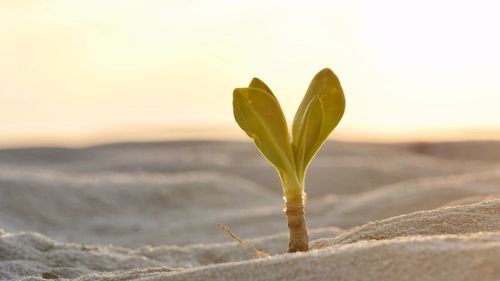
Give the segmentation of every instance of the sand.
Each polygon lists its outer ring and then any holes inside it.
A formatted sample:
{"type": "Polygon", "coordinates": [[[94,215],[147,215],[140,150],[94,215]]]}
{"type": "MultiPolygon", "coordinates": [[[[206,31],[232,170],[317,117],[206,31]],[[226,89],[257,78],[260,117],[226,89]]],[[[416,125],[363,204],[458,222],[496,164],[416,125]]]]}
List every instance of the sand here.
{"type": "Polygon", "coordinates": [[[44,280],[42,276],[78,280],[500,280],[500,198],[500,154],[496,153],[500,145],[494,142],[429,143],[405,144],[328,143],[314,160],[307,181],[308,200],[306,210],[313,250],[307,253],[286,254],[287,232],[279,183],[276,174],[249,142],[179,142],[111,144],[78,149],[58,148],[25,148],[0,150],[0,230],[0,280],[44,280]],[[218,227],[218,222],[227,225],[238,235],[269,254],[271,258],[260,258],[234,241],[218,227]]]}

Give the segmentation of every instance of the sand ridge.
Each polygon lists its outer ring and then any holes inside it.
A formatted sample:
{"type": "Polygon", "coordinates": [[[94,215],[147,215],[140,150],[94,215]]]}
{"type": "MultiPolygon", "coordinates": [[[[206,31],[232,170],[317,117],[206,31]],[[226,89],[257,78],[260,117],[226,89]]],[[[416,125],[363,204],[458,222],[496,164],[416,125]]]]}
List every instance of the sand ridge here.
{"type": "Polygon", "coordinates": [[[49,272],[71,280],[323,280],[469,280],[498,280],[500,216],[500,156],[486,151],[498,147],[497,143],[409,144],[328,143],[313,161],[306,186],[309,195],[306,210],[314,250],[308,253],[286,254],[287,232],[279,183],[276,174],[250,143],[244,142],[179,142],[114,144],[75,149],[59,148],[29,148],[0,150],[0,230],[0,280],[43,280],[42,273],[49,272]],[[219,222],[228,225],[237,235],[272,255],[270,259],[257,259],[253,253],[241,247],[216,226],[219,222]]]}
{"type": "MultiPolygon", "coordinates": [[[[330,248],[305,254],[285,255],[279,256],[269,260],[263,260],[229,263],[218,266],[211,266],[161,274],[143,279],[148,281],[165,280],[173,281],[180,280],[291,280],[305,281],[326,280],[352,281],[365,280],[404,280],[443,281],[447,280],[468,281],[478,280],[491,281],[500,279],[500,269],[497,264],[500,257],[500,232],[463,235],[455,235],[412,237],[401,239],[370,241],[362,241],[336,248],[330,248]]],[[[79,280],[89,280],[83,278],[79,280]]]]}

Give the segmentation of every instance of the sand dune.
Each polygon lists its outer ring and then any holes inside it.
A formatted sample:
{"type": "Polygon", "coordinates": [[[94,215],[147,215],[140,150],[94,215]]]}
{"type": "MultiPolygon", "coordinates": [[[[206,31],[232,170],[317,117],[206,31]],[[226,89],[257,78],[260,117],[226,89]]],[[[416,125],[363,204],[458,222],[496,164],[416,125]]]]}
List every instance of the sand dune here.
{"type": "MultiPolygon", "coordinates": [[[[185,247],[145,247],[134,249],[110,246],[98,246],[58,243],[36,233],[0,233],[0,247],[2,255],[8,261],[1,263],[2,278],[18,278],[19,273],[39,276],[44,272],[49,272],[68,278],[80,276],[79,280],[135,280],[140,277],[146,280],[288,280],[324,280],[325,276],[341,280],[398,280],[404,272],[405,280],[475,280],[480,277],[490,281],[500,277],[500,269],[497,263],[500,256],[500,231],[486,232],[500,229],[500,200],[492,200],[475,204],[443,208],[400,216],[367,224],[334,238],[314,240],[311,244],[314,250],[308,253],[278,255],[265,259],[252,259],[251,254],[234,243],[210,245],[196,245],[185,247]],[[364,270],[356,270],[353,265],[364,270]]],[[[279,240],[286,240],[285,234],[251,241],[262,248],[279,240]]],[[[317,236],[336,234],[336,229],[325,229],[312,232],[317,236]]]]}
{"type": "MultiPolygon", "coordinates": [[[[81,173],[121,172],[131,174],[148,172],[152,173],[169,174],[189,171],[194,172],[219,172],[236,176],[252,181],[273,192],[281,193],[279,179],[275,172],[256,150],[251,142],[218,142],[188,141],[189,142],[145,143],[130,143],[106,145],[79,149],[51,148],[12,149],[0,151],[0,162],[24,169],[44,167],[53,171],[60,171],[72,174],[81,173]]],[[[308,173],[307,183],[310,198],[317,198],[330,193],[341,194],[352,194],[409,179],[414,179],[429,176],[449,175],[470,172],[479,172],[494,166],[495,162],[472,159],[463,159],[455,161],[421,153],[409,145],[361,144],[327,142],[312,163],[308,173]]]]}
{"type": "MultiPolygon", "coordinates": [[[[237,209],[236,213],[245,208],[258,208],[274,202],[280,203],[280,198],[248,181],[217,174],[179,174],[171,176],[145,175],[136,175],[132,176],[115,174],[84,176],[57,174],[19,173],[11,174],[4,172],[0,174],[0,218],[6,225],[5,229],[18,230],[35,230],[65,241],[78,241],[84,243],[112,243],[120,245],[167,244],[211,242],[200,234],[193,238],[189,234],[175,233],[176,229],[182,232],[186,224],[195,224],[199,221],[218,220],[219,213],[237,209]]],[[[214,223],[212,228],[224,238],[214,223]]]]}
{"type": "MultiPolygon", "coordinates": [[[[500,189],[500,170],[451,176],[428,177],[421,179],[404,181],[399,183],[374,189],[374,190],[338,199],[330,204],[326,204],[329,198],[325,199],[325,206],[318,210],[329,214],[325,216],[328,221],[321,224],[331,224],[340,226],[345,228],[354,226],[371,221],[401,214],[436,208],[461,199],[468,198],[472,199],[471,196],[490,196],[497,193],[500,189]]],[[[468,201],[472,203],[479,201],[468,201]]]]}
{"type": "MultiPolygon", "coordinates": [[[[465,235],[452,235],[423,237],[365,242],[360,242],[336,248],[328,248],[306,254],[301,254],[277,256],[270,260],[261,260],[227,264],[161,274],[143,279],[145,280],[193,280],[286,280],[310,281],[319,280],[405,280],[436,281],[455,280],[459,281],[474,280],[492,281],[500,279],[500,269],[497,264],[500,257],[500,232],[465,235]]],[[[83,278],[79,280],[90,280],[83,278]]]]}
{"type": "Polygon", "coordinates": [[[394,217],[379,221],[369,223],[351,230],[332,239],[331,244],[348,244],[363,240],[376,240],[391,239],[395,237],[418,235],[455,234],[498,231],[500,228],[500,200],[490,200],[470,205],[466,205],[446,207],[429,211],[423,211],[394,217]]]}
{"type": "Polygon", "coordinates": [[[0,232],[0,250],[2,261],[0,264],[0,279],[12,279],[21,277],[23,275],[31,275],[40,276],[44,272],[53,272],[58,274],[67,278],[73,278],[95,272],[102,272],[159,266],[160,263],[141,256],[126,253],[117,249],[104,247],[88,246],[81,244],[65,244],[56,242],[46,237],[36,233],[12,233],[0,232]]]}
{"type": "Polygon", "coordinates": [[[130,143],[106,145],[78,149],[58,148],[29,148],[0,150],[0,230],[0,280],[41,280],[44,272],[76,280],[498,280],[500,276],[500,199],[496,199],[500,193],[500,156],[494,151],[500,144],[491,142],[392,144],[328,143],[314,160],[308,175],[307,188],[309,196],[306,209],[314,251],[301,254],[286,254],[287,232],[278,176],[249,142],[182,142],[130,143]],[[218,222],[227,225],[238,235],[273,257],[259,260],[253,252],[244,248],[217,227],[218,222]]]}

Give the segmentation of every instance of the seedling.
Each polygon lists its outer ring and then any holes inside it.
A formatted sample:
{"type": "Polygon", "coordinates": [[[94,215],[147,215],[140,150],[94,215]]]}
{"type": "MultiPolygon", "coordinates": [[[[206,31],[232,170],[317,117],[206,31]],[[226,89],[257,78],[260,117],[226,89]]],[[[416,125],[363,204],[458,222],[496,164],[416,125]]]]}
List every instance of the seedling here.
{"type": "Polygon", "coordinates": [[[280,177],[286,206],[285,211],[290,235],[288,247],[288,252],[309,251],[309,242],[304,209],[305,198],[304,181],[308,165],[327,138],[340,121],[343,115],[345,107],[345,98],[338,78],[330,69],[324,68],[312,80],[306,93],[295,115],[292,127],[292,142],[291,142],[287,124],[279,102],[267,85],[257,78],[253,79],[247,88],[236,88],[233,93],[233,107],[235,120],[241,128],[253,141],[262,154],[276,169],[280,177]]]}

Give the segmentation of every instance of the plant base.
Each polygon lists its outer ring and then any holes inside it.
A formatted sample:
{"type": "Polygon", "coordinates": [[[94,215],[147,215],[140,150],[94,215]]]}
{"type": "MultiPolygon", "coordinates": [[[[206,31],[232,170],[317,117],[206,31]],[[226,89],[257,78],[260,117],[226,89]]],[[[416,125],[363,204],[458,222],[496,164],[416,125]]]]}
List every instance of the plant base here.
{"type": "Polygon", "coordinates": [[[292,205],[287,203],[285,211],[286,216],[290,235],[288,247],[288,251],[289,253],[301,251],[309,251],[309,240],[306,223],[305,216],[304,205],[292,205]]]}

